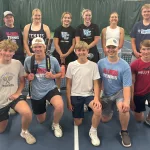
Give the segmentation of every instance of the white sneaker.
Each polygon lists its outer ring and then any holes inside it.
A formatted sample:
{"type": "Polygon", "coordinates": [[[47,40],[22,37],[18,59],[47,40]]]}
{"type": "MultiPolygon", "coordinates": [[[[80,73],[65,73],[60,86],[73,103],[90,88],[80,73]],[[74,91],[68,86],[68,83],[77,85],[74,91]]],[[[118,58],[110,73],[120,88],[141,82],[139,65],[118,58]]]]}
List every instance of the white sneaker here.
{"type": "Polygon", "coordinates": [[[54,131],[54,135],[59,138],[60,136],[61,138],[63,134],[61,126],[58,124],[56,125],[52,124],[52,130],[54,131]]]}
{"type": "Polygon", "coordinates": [[[88,107],[85,103],[84,105],[84,112],[87,112],[88,111],[88,107]]]}
{"type": "Polygon", "coordinates": [[[92,145],[97,146],[101,145],[100,144],[100,140],[97,135],[97,131],[92,131],[94,132],[89,132],[89,137],[90,135],[92,145]]]}
{"type": "Polygon", "coordinates": [[[28,144],[32,144],[36,143],[36,141],[35,137],[31,134],[30,135],[29,131],[23,132],[23,130],[20,134],[21,137],[25,139],[28,144]]]}
{"type": "Polygon", "coordinates": [[[14,109],[10,108],[9,111],[9,115],[15,115],[17,113],[14,109]]]}

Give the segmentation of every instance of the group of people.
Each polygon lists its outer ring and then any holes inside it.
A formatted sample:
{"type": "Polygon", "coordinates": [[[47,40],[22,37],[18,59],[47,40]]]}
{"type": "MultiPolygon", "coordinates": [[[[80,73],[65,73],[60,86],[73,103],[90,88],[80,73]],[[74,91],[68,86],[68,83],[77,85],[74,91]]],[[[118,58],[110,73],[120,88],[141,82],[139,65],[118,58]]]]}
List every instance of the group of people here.
{"type": "Polygon", "coordinates": [[[29,80],[31,91],[31,107],[39,123],[45,122],[46,116],[46,101],[47,99],[54,108],[52,128],[55,136],[59,138],[63,136],[63,130],[59,123],[63,115],[64,105],[60,90],[61,77],[62,75],[60,65],[66,64],[66,89],[67,105],[72,114],[75,126],[79,126],[82,122],[84,117],[84,104],[88,105],[88,110],[93,112],[91,127],[89,131],[89,135],[92,145],[96,146],[100,146],[100,140],[97,133],[97,128],[100,122],[108,122],[113,116],[114,105],[116,104],[119,114],[119,118],[121,126],[120,136],[124,147],[131,147],[131,142],[128,130],[128,125],[130,117],[130,107],[134,112],[134,116],[137,121],[145,121],[146,125],[150,125],[150,111],[144,119],[145,103],[146,99],[150,108],[150,84],[149,80],[150,74],[150,4],[144,4],[141,9],[143,20],[135,24],[131,32],[131,41],[133,52],[132,62],[130,66],[127,62],[120,57],[120,52],[124,42],[124,29],[118,26],[118,14],[114,11],[110,16],[110,25],[102,30],[101,39],[103,49],[106,57],[102,59],[99,58],[99,54],[96,46],[100,39],[100,34],[99,27],[91,22],[92,16],[91,10],[85,8],[82,12],[83,24],[79,25],[75,30],[71,25],[72,15],[68,12],[63,12],[61,19],[62,24],[54,31],[54,43],[55,49],[52,57],[46,54],[47,47],[50,43],[46,44],[45,40],[50,38],[50,31],[49,27],[41,22],[42,15],[40,9],[34,9],[32,13],[32,23],[25,26],[23,36],[20,30],[14,27],[14,16],[12,12],[8,11],[4,12],[4,20],[5,26],[0,28],[0,114],[0,133],[4,132],[7,126],[9,116],[8,114],[10,107],[21,115],[22,124],[21,137],[25,139],[28,144],[35,144],[36,138],[29,132],[28,128],[32,119],[32,112],[22,92],[25,84],[25,79],[29,80]],[[26,52],[26,60],[24,55],[23,46],[26,52]],[[103,93],[101,97],[101,90],[103,93]]]}

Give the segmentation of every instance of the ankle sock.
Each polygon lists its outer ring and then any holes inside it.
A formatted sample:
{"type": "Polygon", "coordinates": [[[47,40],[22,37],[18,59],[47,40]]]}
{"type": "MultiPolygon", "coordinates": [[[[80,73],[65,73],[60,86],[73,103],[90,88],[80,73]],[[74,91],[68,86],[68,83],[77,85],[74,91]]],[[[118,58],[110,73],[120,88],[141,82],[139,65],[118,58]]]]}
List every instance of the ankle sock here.
{"type": "Polygon", "coordinates": [[[91,125],[90,132],[96,132],[97,130],[97,128],[95,128],[92,126],[91,125]]]}

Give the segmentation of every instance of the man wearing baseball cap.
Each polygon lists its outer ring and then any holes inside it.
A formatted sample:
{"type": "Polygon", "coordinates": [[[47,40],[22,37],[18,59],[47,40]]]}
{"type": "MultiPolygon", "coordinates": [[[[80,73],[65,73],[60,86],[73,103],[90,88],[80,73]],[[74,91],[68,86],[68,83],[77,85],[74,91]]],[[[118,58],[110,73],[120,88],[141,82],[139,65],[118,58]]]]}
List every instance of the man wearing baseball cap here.
{"type": "Polygon", "coordinates": [[[98,66],[101,78],[101,80],[100,80],[103,84],[102,106],[103,109],[102,114],[102,120],[103,122],[107,122],[112,119],[114,107],[115,103],[119,111],[119,116],[121,127],[120,135],[122,140],[122,145],[125,147],[130,147],[131,143],[129,135],[127,130],[130,116],[129,112],[130,108],[130,88],[132,84],[131,70],[129,64],[121,58],[118,57],[118,52],[117,50],[118,42],[115,38],[111,38],[106,41],[106,47],[107,57],[100,60],[99,59],[98,66]]]}
{"type": "Polygon", "coordinates": [[[23,42],[23,38],[22,33],[20,29],[15,27],[14,24],[14,14],[10,11],[6,11],[2,14],[4,15],[3,21],[4,19],[4,23],[5,25],[1,27],[0,28],[0,41],[4,40],[5,39],[9,39],[16,43],[18,46],[18,48],[13,57],[13,59],[17,59],[18,60],[23,64],[24,64],[25,54],[24,56],[23,42]]]}
{"type": "Polygon", "coordinates": [[[54,114],[52,126],[52,130],[54,130],[54,135],[57,137],[62,137],[63,134],[61,126],[60,127],[59,122],[63,114],[63,101],[59,91],[58,90],[55,81],[55,79],[59,78],[61,75],[60,67],[58,62],[56,58],[50,56],[50,64],[47,64],[47,58],[45,53],[46,47],[45,43],[43,39],[44,38],[37,37],[32,40],[32,46],[31,46],[34,53],[34,55],[30,56],[25,59],[24,67],[27,74],[27,79],[32,82],[31,91],[31,103],[33,111],[33,112],[36,116],[38,121],[41,123],[45,121],[46,117],[46,100],[48,100],[54,108],[54,114]],[[31,66],[31,58],[32,58],[35,57],[34,66],[37,66],[36,69],[35,73],[32,73],[31,66]],[[51,67],[49,72],[47,69],[47,65],[51,67]]]}

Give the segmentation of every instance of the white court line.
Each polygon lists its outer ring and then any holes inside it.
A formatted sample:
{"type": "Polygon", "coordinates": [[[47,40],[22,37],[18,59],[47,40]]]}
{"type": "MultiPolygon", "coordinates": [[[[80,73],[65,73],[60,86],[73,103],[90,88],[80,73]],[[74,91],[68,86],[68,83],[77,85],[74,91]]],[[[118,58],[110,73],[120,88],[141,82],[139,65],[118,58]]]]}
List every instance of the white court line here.
{"type": "Polygon", "coordinates": [[[129,41],[125,40],[125,42],[132,43],[129,41]]]}
{"type": "Polygon", "coordinates": [[[74,150],[79,150],[79,141],[78,130],[78,126],[74,125],[74,150]]]}

